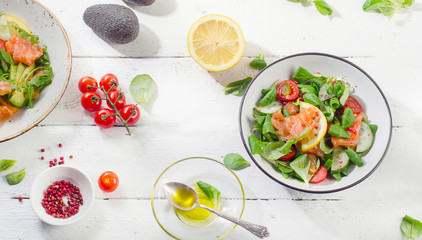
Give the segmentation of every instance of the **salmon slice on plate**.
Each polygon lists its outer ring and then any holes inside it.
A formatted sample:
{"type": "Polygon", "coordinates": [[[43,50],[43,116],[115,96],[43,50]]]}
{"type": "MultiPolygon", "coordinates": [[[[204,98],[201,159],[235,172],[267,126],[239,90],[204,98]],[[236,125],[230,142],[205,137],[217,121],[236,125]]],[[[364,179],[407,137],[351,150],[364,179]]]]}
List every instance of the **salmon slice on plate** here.
{"type": "Polygon", "coordinates": [[[331,141],[333,144],[333,148],[335,148],[339,146],[349,147],[353,149],[355,149],[359,140],[359,137],[361,125],[364,116],[364,112],[360,112],[355,118],[353,125],[349,128],[348,127],[347,131],[350,136],[350,139],[340,138],[332,136],[331,137],[331,141]]]}
{"type": "Polygon", "coordinates": [[[0,97],[0,121],[4,121],[10,119],[13,113],[17,112],[20,109],[18,108],[13,106],[9,103],[8,102],[5,98],[6,97],[0,97]]]}
{"type": "Polygon", "coordinates": [[[14,34],[6,43],[6,51],[11,55],[14,60],[16,64],[20,62],[22,62],[28,66],[32,65],[35,61],[43,55],[43,49],[37,46],[28,40],[20,38],[19,36],[15,35],[14,34]]]}
{"type": "Polygon", "coordinates": [[[2,96],[11,92],[12,90],[11,86],[8,82],[0,81],[0,96],[2,96]]]}

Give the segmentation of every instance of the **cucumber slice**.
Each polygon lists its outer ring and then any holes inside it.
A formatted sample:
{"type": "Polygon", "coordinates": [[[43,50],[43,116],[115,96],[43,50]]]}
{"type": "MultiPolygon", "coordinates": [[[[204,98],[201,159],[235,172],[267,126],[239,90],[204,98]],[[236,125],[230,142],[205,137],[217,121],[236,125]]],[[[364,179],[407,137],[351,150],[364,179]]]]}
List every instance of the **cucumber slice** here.
{"type": "Polygon", "coordinates": [[[346,168],[347,168],[349,162],[349,158],[343,148],[339,147],[338,147],[334,149],[333,154],[333,162],[331,166],[331,172],[333,173],[337,173],[341,172],[346,168]]]}
{"type": "Polygon", "coordinates": [[[356,152],[358,153],[362,153],[367,151],[372,147],[374,140],[374,136],[372,131],[368,124],[364,122],[362,122],[360,130],[359,140],[356,148],[356,152]]]}
{"type": "Polygon", "coordinates": [[[262,114],[272,114],[277,111],[281,109],[282,108],[282,104],[281,101],[277,100],[275,100],[275,101],[268,105],[267,106],[255,107],[255,111],[256,111],[262,114]]]}
{"type": "Polygon", "coordinates": [[[320,148],[324,154],[330,154],[333,150],[333,148],[329,146],[328,145],[327,143],[331,142],[331,138],[329,137],[325,137],[320,141],[320,145],[319,143],[320,148]]]}

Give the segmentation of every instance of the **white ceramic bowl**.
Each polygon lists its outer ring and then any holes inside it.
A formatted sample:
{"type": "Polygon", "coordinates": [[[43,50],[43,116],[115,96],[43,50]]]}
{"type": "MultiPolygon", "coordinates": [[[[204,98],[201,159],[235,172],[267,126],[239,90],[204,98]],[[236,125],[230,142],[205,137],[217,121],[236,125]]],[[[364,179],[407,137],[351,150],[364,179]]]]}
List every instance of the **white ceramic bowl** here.
{"type": "Polygon", "coordinates": [[[11,139],[20,135],[31,129],[45,118],[53,109],[57,104],[62,96],[68,84],[71,72],[71,49],[69,40],[63,27],[56,17],[44,6],[34,0],[0,0],[0,8],[3,13],[15,16],[23,20],[34,34],[39,36],[41,44],[47,46],[50,59],[54,74],[53,82],[42,91],[39,98],[34,103],[34,107],[29,109],[22,109],[13,115],[8,121],[0,122],[0,142],[11,139]]]}
{"type": "Polygon", "coordinates": [[[94,202],[93,185],[87,176],[79,170],[73,167],[61,165],[49,168],[42,172],[35,180],[32,186],[30,199],[33,208],[35,212],[41,220],[49,224],[61,226],[70,224],[75,222],[82,218],[88,211],[94,202]],[[77,214],[65,219],[61,219],[55,218],[45,212],[45,210],[41,203],[44,196],[44,191],[46,191],[50,185],[57,181],[62,181],[60,180],[68,181],[77,186],[82,194],[83,201],[83,205],[81,205],[77,214]]]}
{"type": "Polygon", "coordinates": [[[380,88],[376,83],[364,70],[352,63],[342,58],[327,54],[319,53],[302,53],[283,58],[271,64],[257,75],[249,86],[245,93],[241,103],[239,117],[241,137],[244,145],[248,153],[257,166],[267,175],[277,182],[296,190],[313,193],[325,193],[339,191],[353,186],[361,182],[374,172],[381,162],[387,151],[390,142],[392,130],[392,119],[390,109],[386,99],[380,88]],[[343,178],[338,182],[333,179],[327,179],[323,182],[318,184],[307,184],[300,182],[295,179],[286,179],[258,154],[253,155],[250,150],[248,142],[248,138],[251,134],[251,127],[253,120],[253,109],[256,103],[261,97],[261,89],[267,89],[277,80],[285,80],[290,79],[298,66],[302,66],[312,73],[320,72],[325,76],[334,76],[343,77],[353,86],[357,86],[353,95],[358,97],[370,121],[379,127],[375,136],[375,141],[369,153],[363,157],[364,167],[353,167],[347,177],[343,178]]]}

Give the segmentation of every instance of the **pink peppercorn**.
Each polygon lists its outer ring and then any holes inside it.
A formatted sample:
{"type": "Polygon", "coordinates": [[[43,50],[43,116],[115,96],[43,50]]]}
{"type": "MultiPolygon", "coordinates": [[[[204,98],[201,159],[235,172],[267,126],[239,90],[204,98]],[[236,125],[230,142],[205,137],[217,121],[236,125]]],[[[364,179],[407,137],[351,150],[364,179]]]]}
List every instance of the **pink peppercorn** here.
{"type": "Polygon", "coordinates": [[[72,159],[73,159],[73,155],[70,155],[69,158],[72,159]]]}
{"type": "Polygon", "coordinates": [[[64,145],[61,143],[59,143],[58,146],[61,147],[64,145]]]}
{"type": "Polygon", "coordinates": [[[64,160],[64,157],[62,156],[61,155],[60,160],[64,160]]]}
{"type": "Polygon", "coordinates": [[[44,160],[46,158],[43,156],[41,156],[41,160],[44,160]]]}
{"type": "Polygon", "coordinates": [[[45,152],[45,149],[43,148],[41,148],[41,152],[45,152]]]}
{"type": "Polygon", "coordinates": [[[23,198],[22,197],[22,196],[19,196],[18,199],[21,203],[23,198]]]}
{"type": "Polygon", "coordinates": [[[78,187],[69,182],[63,181],[57,181],[48,187],[48,188],[44,193],[44,197],[41,202],[41,205],[45,208],[45,212],[55,218],[62,218],[62,219],[70,217],[74,215],[78,212],[80,205],[83,205],[83,200],[82,195],[78,187]],[[63,202],[63,196],[68,198],[67,205],[63,202]]]}

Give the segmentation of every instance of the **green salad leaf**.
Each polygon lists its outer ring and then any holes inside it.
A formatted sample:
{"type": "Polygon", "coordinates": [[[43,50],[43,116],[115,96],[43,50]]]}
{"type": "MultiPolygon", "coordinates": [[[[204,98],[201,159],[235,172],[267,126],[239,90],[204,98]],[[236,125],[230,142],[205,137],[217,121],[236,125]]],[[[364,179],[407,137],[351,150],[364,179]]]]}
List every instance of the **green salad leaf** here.
{"type": "Polygon", "coordinates": [[[258,139],[256,136],[252,135],[248,138],[249,145],[252,153],[253,154],[261,154],[263,150],[266,145],[266,143],[258,139]]]}
{"type": "Polygon", "coordinates": [[[410,217],[407,215],[404,216],[401,223],[401,230],[404,234],[406,237],[406,239],[415,239],[421,236],[422,234],[422,223],[419,221],[410,217]]]}
{"type": "Polygon", "coordinates": [[[269,92],[268,92],[258,101],[256,105],[259,106],[266,106],[270,104],[275,101],[277,93],[276,87],[272,87],[269,92]]]}
{"type": "Polygon", "coordinates": [[[241,96],[251,81],[252,79],[252,77],[247,77],[247,78],[229,83],[223,90],[226,94],[231,94],[237,96],[241,96]]]}
{"type": "Polygon", "coordinates": [[[320,13],[322,15],[331,15],[333,11],[327,3],[323,0],[314,0],[314,3],[316,8],[320,13]]]}
{"type": "Polygon", "coordinates": [[[350,136],[346,130],[344,130],[344,128],[339,125],[341,124],[336,123],[331,126],[328,132],[328,134],[330,134],[332,136],[341,138],[350,139],[350,136]]]}
{"type": "Polygon", "coordinates": [[[309,174],[309,170],[311,162],[307,154],[304,154],[298,157],[290,163],[290,167],[296,172],[305,183],[308,183],[312,176],[312,174],[309,174]]]}
{"type": "Polygon", "coordinates": [[[264,54],[262,51],[261,54],[256,58],[252,60],[249,64],[249,66],[251,66],[253,68],[260,70],[264,69],[267,65],[267,63],[266,63],[264,58],[264,54]]]}
{"type": "Polygon", "coordinates": [[[217,201],[220,195],[220,191],[213,186],[209,184],[202,181],[195,182],[198,186],[210,200],[214,200],[215,198],[217,201]]]}
{"type": "Polygon", "coordinates": [[[6,175],[6,179],[9,185],[15,185],[21,182],[23,179],[25,175],[26,169],[23,169],[22,171],[10,173],[11,174],[6,175]]]}
{"type": "Polygon", "coordinates": [[[155,82],[150,76],[146,74],[141,74],[143,75],[137,75],[131,82],[129,89],[132,96],[139,104],[143,105],[147,104],[152,97],[155,93],[157,88],[155,82]]]}
{"type": "Polygon", "coordinates": [[[5,171],[13,167],[16,162],[17,162],[16,160],[4,159],[0,161],[0,172],[5,171]]]}
{"type": "Polygon", "coordinates": [[[412,6],[414,4],[414,0],[366,0],[362,8],[365,12],[368,11],[374,11],[383,14],[383,15],[388,17],[391,19],[396,12],[401,8],[404,8],[412,6]]]}
{"type": "Polygon", "coordinates": [[[363,166],[364,163],[363,162],[360,156],[353,150],[349,147],[347,147],[347,149],[345,151],[350,160],[354,163],[359,167],[363,166]]]}
{"type": "Polygon", "coordinates": [[[240,170],[244,168],[248,167],[251,165],[250,162],[246,161],[240,154],[234,153],[230,153],[224,156],[224,164],[228,167],[233,170],[240,170]]]}
{"type": "Polygon", "coordinates": [[[345,128],[351,127],[353,125],[355,117],[351,109],[350,108],[346,108],[345,110],[344,108],[344,112],[342,116],[342,127],[345,128]]]}

